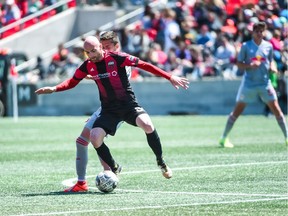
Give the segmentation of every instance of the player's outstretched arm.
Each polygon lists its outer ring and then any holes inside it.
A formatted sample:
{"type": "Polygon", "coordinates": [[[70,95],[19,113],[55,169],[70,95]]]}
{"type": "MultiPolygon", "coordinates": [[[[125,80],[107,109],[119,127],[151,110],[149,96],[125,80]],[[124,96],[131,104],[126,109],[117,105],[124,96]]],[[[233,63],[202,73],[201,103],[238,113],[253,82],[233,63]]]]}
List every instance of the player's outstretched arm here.
{"type": "Polygon", "coordinates": [[[34,92],[37,94],[49,94],[54,92],[65,91],[75,87],[80,81],[73,78],[69,78],[56,86],[50,87],[44,87],[40,88],[34,92]]]}
{"type": "Polygon", "coordinates": [[[181,87],[184,89],[188,89],[189,87],[189,82],[187,78],[175,76],[176,75],[172,75],[170,78],[170,81],[173,86],[177,89],[179,89],[181,87]]]}
{"type": "Polygon", "coordinates": [[[189,83],[188,79],[184,78],[185,77],[180,77],[173,75],[170,74],[155,66],[147,62],[140,60],[139,61],[137,67],[138,67],[149,72],[159,76],[161,76],[165,78],[170,81],[173,86],[177,89],[179,89],[179,87],[181,87],[185,89],[188,89],[189,87],[189,83]]]}
{"type": "Polygon", "coordinates": [[[56,86],[52,86],[54,87],[44,87],[40,88],[35,91],[36,94],[50,94],[56,91],[56,86]]]}

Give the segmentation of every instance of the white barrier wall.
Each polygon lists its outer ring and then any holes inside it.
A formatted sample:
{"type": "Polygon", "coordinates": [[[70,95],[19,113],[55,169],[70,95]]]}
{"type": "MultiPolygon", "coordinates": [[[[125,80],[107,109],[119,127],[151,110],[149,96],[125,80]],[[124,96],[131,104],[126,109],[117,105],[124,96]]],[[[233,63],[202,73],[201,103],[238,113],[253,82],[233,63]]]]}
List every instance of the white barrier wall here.
{"type": "MultiPolygon", "coordinates": [[[[154,115],[180,114],[225,115],[229,114],[232,110],[235,104],[235,99],[240,82],[240,80],[226,81],[219,80],[209,81],[192,81],[188,90],[176,90],[167,80],[157,80],[159,81],[139,82],[131,82],[139,103],[149,114],[154,115]]],[[[69,91],[50,94],[48,95],[31,95],[36,97],[36,105],[19,105],[19,116],[37,116],[42,115],[47,116],[76,115],[89,115],[100,106],[97,88],[93,82],[85,81],[69,91]]],[[[262,114],[264,106],[260,99],[258,103],[252,104],[247,107],[244,114],[262,114]]],[[[53,84],[48,84],[42,83],[39,87],[53,84]]]]}

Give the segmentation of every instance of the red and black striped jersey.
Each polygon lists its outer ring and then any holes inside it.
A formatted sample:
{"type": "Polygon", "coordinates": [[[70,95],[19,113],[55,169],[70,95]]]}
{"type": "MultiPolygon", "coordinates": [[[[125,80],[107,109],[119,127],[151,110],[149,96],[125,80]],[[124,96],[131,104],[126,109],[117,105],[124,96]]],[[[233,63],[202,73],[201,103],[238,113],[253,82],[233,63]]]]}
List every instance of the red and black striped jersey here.
{"type": "Polygon", "coordinates": [[[126,104],[137,103],[136,100],[135,95],[131,87],[125,66],[129,66],[138,67],[142,69],[146,70],[156,75],[164,76],[166,79],[170,79],[171,75],[154,66],[150,64],[145,62],[134,56],[129,55],[125,53],[114,52],[104,51],[104,57],[101,61],[94,63],[88,59],[82,63],[76,71],[71,79],[67,80],[60,84],[56,86],[56,91],[63,91],[74,87],[84,78],[89,74],[93,77],[93,79],[97,85],[102,108],[112,108],[121,107],[126,104]]]}

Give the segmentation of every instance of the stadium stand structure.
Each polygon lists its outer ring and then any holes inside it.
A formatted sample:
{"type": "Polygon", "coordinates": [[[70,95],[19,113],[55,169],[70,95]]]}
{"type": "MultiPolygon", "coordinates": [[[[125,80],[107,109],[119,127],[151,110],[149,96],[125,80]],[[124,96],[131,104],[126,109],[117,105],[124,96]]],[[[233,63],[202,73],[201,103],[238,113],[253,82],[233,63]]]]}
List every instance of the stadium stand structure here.
{"type": "Polygon", "coordinates": [[[20,31],[38,23],[44,20],[48,19],[53,16],[57,13],[57,8],[67,5],[68,10],[70,8],[76,7],[76,0],[62,0],[50,6],[44,8],[38,12],[32,14],[26,17],[24,17],[18,20],[14,20],[9,23],[0,29],[0,39],[2,39],[10,36],[20,31]]]}

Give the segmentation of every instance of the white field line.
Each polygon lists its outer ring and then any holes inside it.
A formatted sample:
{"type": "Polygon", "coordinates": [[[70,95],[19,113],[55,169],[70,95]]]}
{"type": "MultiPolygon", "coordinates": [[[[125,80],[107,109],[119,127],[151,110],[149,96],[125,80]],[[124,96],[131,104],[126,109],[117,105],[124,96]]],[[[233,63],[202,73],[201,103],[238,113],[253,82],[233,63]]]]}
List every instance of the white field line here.
{"type": "MultiPolygon", "coordinates": [[[[270,161],[268,162],[259,162],[245,163],[229,164],[211,165],[197,166],[191,167],[187,167],[173,168],[172,167],[173,171],[185,170],[202,169],[211,168],[228,167],[247,166],[254,165],[258,165],[277,164],[283,164],[287,163],[288,165],[288,161],[270,161]]],[[[121,175],[137,174],[155,172],[159,172],[159,169],[153,169],[155,170],[150,170],[132,171],[122,172],[121,175]]],[[[73,182],[77,181],[77,178],[73,178],[65,180],[62,181],[62,185],[67,186],[73,186],[74,184],[73,182]]],[[[86,178],[91,178],[96,176],[86,176],[86,178]]]]}
{"type": "MultiPolygon", "coordinates": [[[[154,191],[144,190],[122,189],[116,189],[114,190],[119,191],[137,193],[154,193],[171,194],[175,194],[202,195],[208,195],[229,196],[237,196],[258,197],[284,197],[288,196],[288,194],[257,194],[235,193],[227,193],[205,192],[192,192],[170,191],[154,191]]],[[[235,164],[213,165],[201,166],[189,167],[173,168],[173,170],[183,170],[202,169],[209,168],[228,167],[243,166],[258,165],[277,164],[281,164],[288,163],[288,161],[271,161],[269,162],[263,162],[243,163],[235,164]]],[[[159,168],[154,170],[150,170],[136,171],[124,172],[120,175],[129,174],[147,173],[152,172],[159,172],[159,168]]],[[[69,187],[73,186],[77,180],[77,178],[73,178],[62,181],[62,185],[69,187]]],[[[98,190],[96,187],[89,187],[89,189],[98,190]]],[[[87,178],[95,178],[95,176],[87,176],[87,178]]]]}
{"type": "MultiPolygon", "coordinates": [[[[157,193],[164,193],[187,194],[207,195],[238,196],[259,196],[266,197],[268,198],[252,199],[245,200],[223,201],[218,202],[198,203],[166,205],[162,205],[133,207],[114,208],[108,209],[102,209],[74,211],[53,212],[41,213],[33,213],[29,214],[13,215],[14,216],[38,216],[61,215],[69,215],[83,213],[103,212],[124,211],[134,210],[149,209],[171,208],[176,207],[182,207],[211,205],[228,204],[246,203],[259,202],[263,202],[279,200],[288,200],[288,195],[282,195],[284,194],[279,195],[271,194],[272,195],[264,194],[252,194],[230,193],[212,193],[206,192],[208,193],[196,192],[171,192],[155,191],[133,190],[127,190],[117,189],[115,190],[140,193],[144,192],[157,193]]],[[[286,161],[272,161],[268,162],[264,162],[244,163],[235,164],[215,165],[201,166],[191,167],[173,168],[173,170],[182,170],[203,169],[207,168],[228,167],[244,166],[255,165],[280,164],[288,163],[286,161]]],[[[144,173],[153,172],[159,172],[159,170],[146,170],[144,171],[134,171],[121,173],[121,175],[126,174],[144,173]]],[[[73,178],[62,181],[62,185],[70,187],[77,179],[73,178]]],[[[88,176],[89,178],[94,176],[88,176]]]]}
{"type": "Polygon", "coordinates": [[[101,209],[90,210],[72,211],[58,212],[38,213],[16,215],[12,215],[14,216],[37,216],[58,215],[69,215],[82,213],[103,212],[109,212],[118,211],[116,212],[123,211],[135,210],[148,209],[159,209],[164,208],[166,209],[176,207],[186,207],[210,205],[229,204],[246,203],[259,202],[263,202],[279,200],[288,200],[288,197],[280,197],[278,198],[266,198],[258,199],[244,200],[224,201],[217,202],[203,203],[180,204],[169,205],[165,205],[159,206],[161,205],[151,206],[131,207],[117,208],[105,209],[101,210],[101,209]]]}

